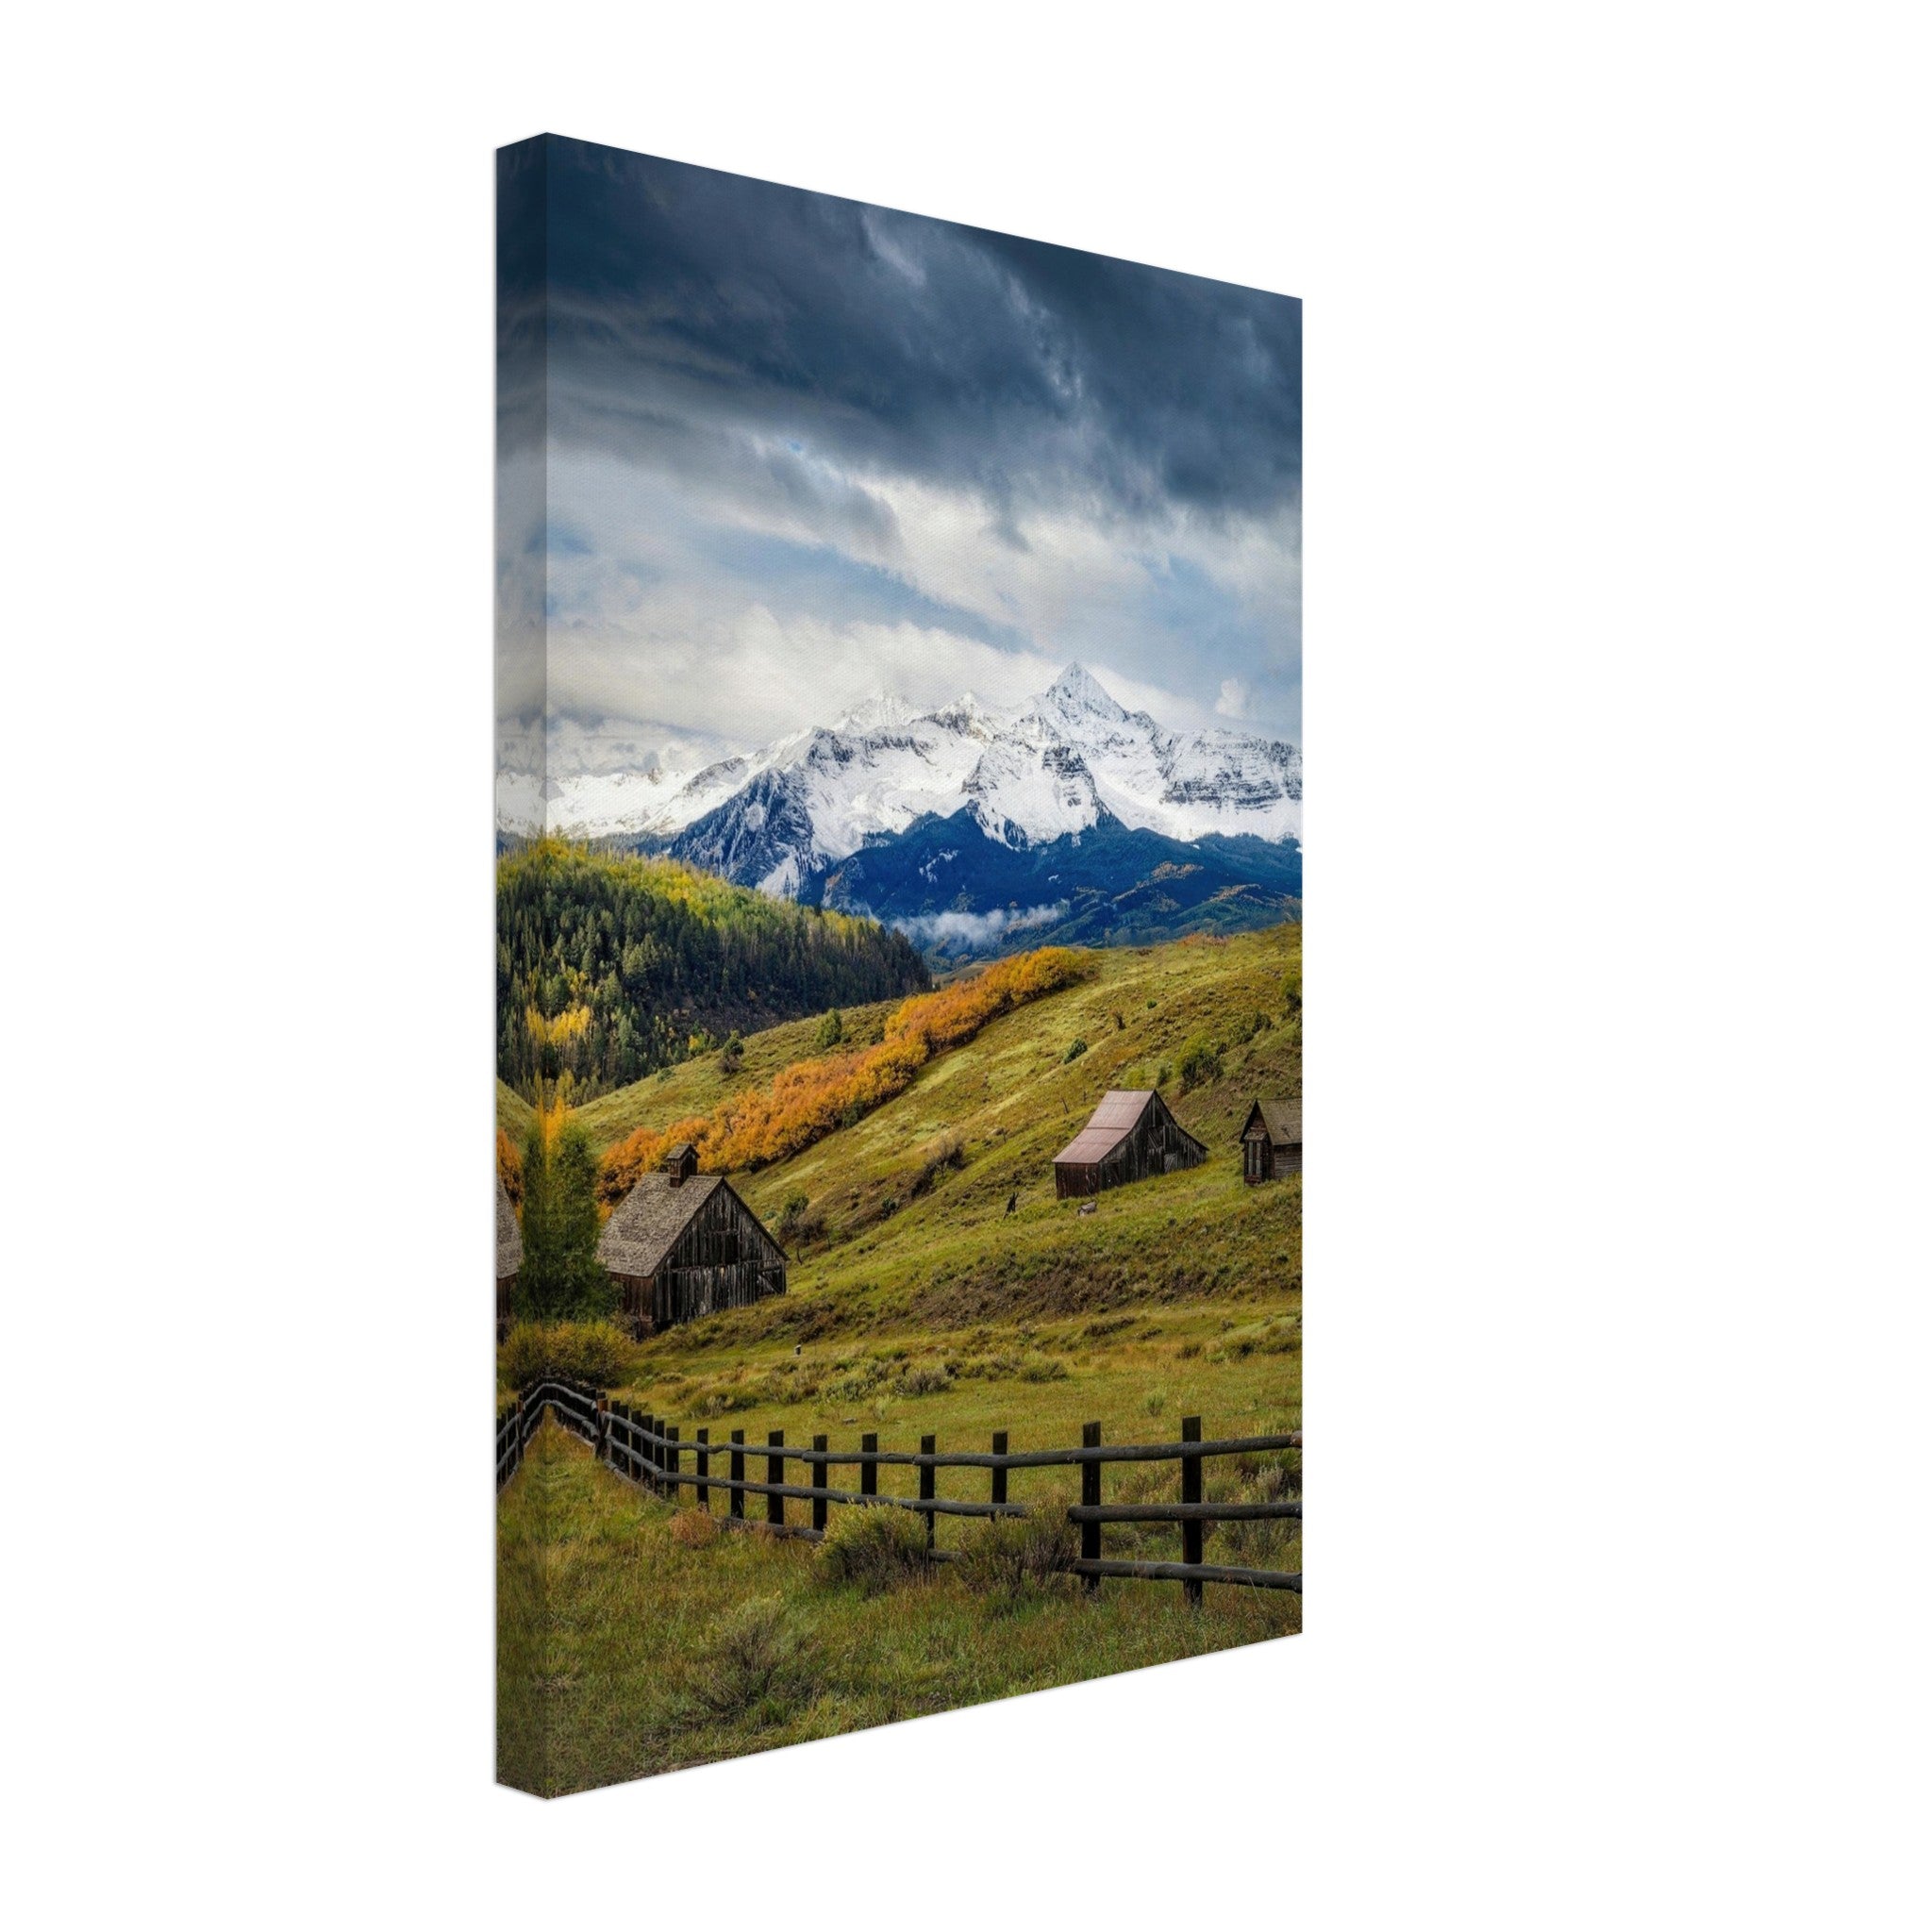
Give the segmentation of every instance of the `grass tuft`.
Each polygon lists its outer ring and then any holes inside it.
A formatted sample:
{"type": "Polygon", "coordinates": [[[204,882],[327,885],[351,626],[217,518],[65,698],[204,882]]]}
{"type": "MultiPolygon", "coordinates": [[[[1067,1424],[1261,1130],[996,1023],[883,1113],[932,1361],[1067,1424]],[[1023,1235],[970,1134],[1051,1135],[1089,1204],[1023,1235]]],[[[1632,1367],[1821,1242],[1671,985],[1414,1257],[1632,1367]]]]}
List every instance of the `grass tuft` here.
{"type": "Polygon", "coordinates": [[[811,1674],[790,1612],[779,1596],[754,1596],[727,1610],[708,1634],[689,1689],[696,1702],[713,1719],[737,1721],[756,1712],[772,1721],[782,1721],[798,1702],[810,1697],[811,1674]]]}
{"type": "Polygon", "coordinates": [[[869,1597],[901,1585],[928,1578],[933,1569],[924,1521],[910,1512],[891,1506],[847,1507],[835,1513],[814,1556],[819,1574],[828,1582],[855,1585],[869,1597]]]}
{"type": "Polygon", "coordinates": [[[958,1573],[970,1587],[991,1593],[999,1605],[1011,1607],[1029,1595],[1053,1587],[1071,1574],[1077,1549],[1076,1532],[1058,1511],[1043,1510],[1026,1517],[991,1519],[974,1527],[962,1547],[958,1573]]]}
{"type": "Polygon", "coordinates": [[[674,1541],[686,1548],[704,1548],[716,1541],[722,1533],[716,1519],[708,1512],[694,1508],[680,1509],[672,1517],[668,1532],[674,1541]]]}

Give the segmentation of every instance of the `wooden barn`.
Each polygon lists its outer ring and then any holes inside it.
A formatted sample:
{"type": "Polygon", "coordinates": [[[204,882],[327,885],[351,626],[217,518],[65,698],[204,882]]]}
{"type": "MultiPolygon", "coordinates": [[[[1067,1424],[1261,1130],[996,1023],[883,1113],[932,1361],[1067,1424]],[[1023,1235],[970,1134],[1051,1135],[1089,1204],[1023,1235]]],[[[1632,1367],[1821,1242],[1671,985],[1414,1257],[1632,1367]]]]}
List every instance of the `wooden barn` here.
{"type": "Polygon", "coordinates": [[[512,1301],[517,1274],[523,1260],[523,1245],[520,1227],[500,1174],[496,1178],[496,1318],[498,1340],[503,1340],[512,1318],[512,1301]]]}
{"type": "Polygon", "coordinates": [[[1256,1100],[1242,1132],[1244,1181],[1252,1185],[1303,1171],[1301,1103],[1299,1098],[1289,1100],[1256,1100]]]}
{"type": "Polygon", "coordinates": [[[723,1176],[697,1174],[695,1151],[686,1142],[668,1151],[660,1172],[643,1176],[611,1215],[599,1241],[599,1259],[618,1282],[622,1295],[622,1318],[639,1338],[720,1309],[742,1306],[786,1292],[785,1253],[723,1176]]]}
{"type": "Polygon", "coordinates": [[[1157,1091],[1119,1090],[1107,1092],[1086,1125],[1054,1159],[1056,1192],[1058,1199],[1097,1194],[1107,1189],[1198,1165],[1207,1158],[1208,1148],[1180,1126],[1157,1091]]]}

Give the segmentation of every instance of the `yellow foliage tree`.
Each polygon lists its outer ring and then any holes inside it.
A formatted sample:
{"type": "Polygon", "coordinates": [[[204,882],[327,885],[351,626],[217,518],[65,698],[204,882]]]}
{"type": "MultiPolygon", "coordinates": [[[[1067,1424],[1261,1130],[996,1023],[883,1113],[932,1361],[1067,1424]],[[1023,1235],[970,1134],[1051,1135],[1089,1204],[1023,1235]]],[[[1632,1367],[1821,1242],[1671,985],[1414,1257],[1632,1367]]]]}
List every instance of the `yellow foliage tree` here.
{"type": "Polygon", "coordinates": [[[932,1057],[968,1041],[991,1020],[1014,1008],[1071,983],[1081,971],[1080,954],[1068,948],[1044,948],[1000,962],[972,978],[905,1002],[889,1017],[878,1045],[794,1063],[779,1072],[769,1086],[735,1095],[706,1115],[687,1117],[661,1130],[641,1128],[605,1152],[598,1171],[598,1198],[613,1207],[680,1141],[693,1144],[703,1172],[751,1170],[792,1157],[842,1124],[848,1124],[904,1091],[932,1057]]]}
{"type": "Polygon", "coordinates": [[[523,1163],[521,1154],[500,1126],[496,1133],[496,1169],[498,1177],[513,1208],[521,1208],[524,1191],[523,1163]]]}

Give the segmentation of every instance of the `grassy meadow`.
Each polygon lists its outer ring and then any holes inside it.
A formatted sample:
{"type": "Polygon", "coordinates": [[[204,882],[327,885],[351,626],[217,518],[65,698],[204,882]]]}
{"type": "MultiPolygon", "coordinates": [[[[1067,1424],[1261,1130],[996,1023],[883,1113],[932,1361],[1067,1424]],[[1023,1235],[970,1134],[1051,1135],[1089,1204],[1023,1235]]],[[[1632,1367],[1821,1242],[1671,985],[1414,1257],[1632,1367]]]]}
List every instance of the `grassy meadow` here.
{"type": "MultiPolygon", "coordinates": [[[[786,1298],[691,1324],[640,1344],[623,1394],[674,1422],[806,1431],[875,1427],[891,1447],[905,1432],[977,1437],[995,1426],[1052,1442],[1075,1441],[1081,1421],[1145,1429],[1148,1399],[1164,1394],[1175,1412],[1203,1413],[1209,1433],[1299,1424],[1300,1176],[1255,1190],[1242,1183],[1237,1133],[1256,1094],[1299,1092],[1299,1023],[1285,1011],[1283,983],[1299,960],[1299,925],[1241,937],[1092,955],[1086,981],[1003,1017],[926,1069],[907,1093],[794,1158],[733,1182],[793,1257],[786,1298]],[[1090,1215],[1054,1198],[1051,1162],[1108,1088],[1152,1084],[1198,1037],[1243,1031],[1257,1015],[1271,1023],[1222,1054],[1221,1074],[1182,1093],[1172,1073],[1163,1089],[1182,1124],[1210,1147],[1204,1166],[1103,1193],[1090,1215]]],[[[597,1139],[679,1117],[723,1088],[714,1055],[582,1109],[597,1139]]],[[[776,1054],[809,1052],[809,1022],[747,1041],[745,1080],[776,1054]]]]}
{"type": "Polygon", "coordinates": [[[1300,1598],[1291,1592],[1212,1589],[1201,1612],[1189,1609],[1177,1586],[1109,1583],[1093,1598],[1068,1582],[991,1593],[948,1566],[869,1594],[860,1585],[829,1579],[808,1545],[754,1530],[730,1532],[653,1498],[595,1463],[584,1443],[546,1422],[499,1506],[499,1778],[546,1797],[1263,1640],[1300,1628],[1300,1598]]]}
{"type": "MultiPolygon", "coordinates": [[[[1107,1442],[1174,1441],[1182,1415],[1200,1414],[1209,1439],[1301,1427],[1301,1177],[1245,1187],[1237,1136],[1254,1097],[1300,1093],[1300,925],[1260,932],[1088,954],[1080,981],[1007,1014],[923,1069],[907,1091],[787,1161],[731,1180],[791,1257],[787,1296],[676,1328],[622,1351],[613,1393],[715,1444],[740,1427],[754,1444],[777,1428],[796,1446],[824,1432],[839,1449],[875,1430],[883,1448],[981,1449],[1003,1428],[1013,1451],[1077,1444],[1082,1424],[1099,1421],[1107,1442]],[[1182,1124],[1210,1149],[1205,1166],[1103,1193],[1090,1214],[1054,1198],[1051,1162],[1108,1088],[1158,1085],[1182,1124]]],[[[1109,1582],[1094,1603],[1060,1579],[997,1605],[954,1568],[871,1599],[824,1582],[808,1545],[737,1532],[717,1541],[614,1475],[549,1426],[501,1502],[502,1775],[531,1790],[560,1791],[1298,1630],[1298,1595],[1210,1587],[1197,1614],[1174,1584],[1109,1582]],[[735,1707],[705,1680],[755,1601],[791,1688],[735,1707]]],[[[599,1147],[703,1110],[823,1048],[815,1018],[749,1035],[735,1071],[711,1052],[591,1102],[576,1113],[599,1147]]],[[[1206,1560],[1299,1570],[1299,1524],[1218,1525],[1206,1560]]],[[[1265,1469],[1207,1464],[1209,1497],[1300,1491],[1298,1452],[1265,1469]]],[[[1106,1501],[1147,1501],[1177,1494],[1173,1464],[1108,1466],[1106,1501]]],[[[1108,1526],[1107,1555],[1178,1557],[1178,1531],[1170,1525],[1108,1526]]],[[[1051,1505],[1074,1499],[1076,1472],[1013,1472],[1012,1500],[1051,1505]]],[[[875,1040],[895,1002],[843,1012],[845,1044],[875,1040]]],[[[984,1496],[985,1472],[941,1471],[940,1495],[984,1496]]],[[[976,1532],[960,1519],[939,1521],[940,1546],[967,1550],[976,1532]]],[[[524,1103],[503,1089],[499,1118],[515,1138],[524,1103]]],[[[882,1487],[912,1494],[913,1471],[885,1470],[882,1487]]]]}

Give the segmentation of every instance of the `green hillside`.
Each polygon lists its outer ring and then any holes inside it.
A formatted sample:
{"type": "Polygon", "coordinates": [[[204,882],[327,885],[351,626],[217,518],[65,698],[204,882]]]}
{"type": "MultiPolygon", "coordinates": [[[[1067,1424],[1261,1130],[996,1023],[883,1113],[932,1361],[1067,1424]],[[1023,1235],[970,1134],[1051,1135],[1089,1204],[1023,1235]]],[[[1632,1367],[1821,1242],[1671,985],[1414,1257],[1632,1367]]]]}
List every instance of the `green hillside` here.
{"type": "MultiPolygon", "coordinates": [[[[1145,1423],[1151,1400],[1243,1424],[1299,1426],[1300,1178],[1253,1190],[1242,1183],[1237,1136],[1253,1097],[1300,1092],[1300,926],[1091,955],[1087,980],[991,1023],[975,1040],[933,1062],[903,1095],[792,1159],[733,1182],[784,1241],[793,1261],[786,1298],[691,1324],[638,1345],[631,1395],[668,1418],[797,1428],[982,1429],[1023,1424],[1033,1441],[1067,1441],[1085,1419],[1145,1423]],[[1159,1084],[1179,1120],[1211,1150],[1206,1166],[1108,1192],[1089,1216],[1054,1198],[1051,1162],[1108,1088],[1159,1084]],[[1219,1049],[1220,1072],[1200,1064],[1204,1046],[1219,1049]]],[[[714,1101],[728,1084],[713,1054],[591,1104],[579,1114],[600,1144],[641,1125],[659,1127],[714,1101]]],[[[814,1022],[749,1037],[741,1082],[813,1052],[814,1022]]],[[[874,1027],[888,1007],[846,1016],[849,1029],[874,1027]]]]}
{"type": "MultiPolygon", "coordinates": [[[[1108,1443],[1172,1441],[1193,1414],[1209,1439],[1301,1427],[1301,1177],[1246,1188],[1236,1137],[1254,1096],[1300,1092],[1300,926],[1089,955],[1082,981],[1007,1013],[924,1066],[906,1091],[790,1160],[732,1180],[792,1257],[788,1295],[611,1350],[595,1377],[693,1442],[784,1431],[788,1444],[856,1448],[867,1430],[887,1449],[985,1449],[997,1430],[1014,1452],[1074,1444],[1091,1421],[1108,1443]],[[1179,1119],[1210,1148],[1206,1166],[1108,1191],[1088,1214],[1054,1199],[1051,1162],[1107,1088],[1159,1083],[1179,1119]]],[[[989,1533],[958,1516],[938,1519],[937,1544],[957,1565],[876,1594],[827,1580],[808,1543],[719,1532],[723,1495],[705,1513],[640,1492],[547,1424],[500,1505],[502,1775],[526,1788],[556,1792],[1300,1630],[1298,1593],[1211,1586],[1195,1610],[1172,1583],[1113,1583],[1091,1596],[1062,1576],[1001,1590],[980,1573],[989,1533]],[[783,1680],[748,1704],[731,1673],[749,1631],[785,1662],[783,1680]]],[[[816,1018],[749,1035],[736,1073],[713,1051],[588,1105],[577,1115],[600,1144],[706,1110],[732,1090],[822,1051],[816,1018]]],[[[1204,1476],[1209,1500],[1246,1503],[1301,1496],[1301,1454],[1300,1450],[1213,1461],[1204,1476]]],[[[1208,1562],[1301,1572],[1299,1520],[1208,1524],[1208,1562]]],[[[1109,1523],[1100,1545],[1108,1557],[1174,1562],[1185,1553],[1173,1522],[1109,1523]]],[[[1073,1470],[1012,1470],[1008,1496],[1053,1524],[1080,1494],[1073,1470]]],[[[1171,1501],[1178,1477],[1171,1463],[1109,1464],[1103,1494],[1112,1504],[1171,1501]]],[[[598,1330],[514,1331],[504,1354],[507,1385],[528,1372],[529,1348],[596,1339],[598,1330]]],[[[890,1003],[842,1013],[846,1041],[875,1038],[890,1003]]],[[[946,1470],[939,1495],[985,1497],[983,1470],[946,1470]]],[[[912,1496],[916,1472],[886,1464],[879,1489],[912,1496]]]]}
{"type": "Polygon", "coordinates": [[[496,1085],[496,1119],[499,1129],[508,1135],[514,1146],[521,1148],[525,1135],[534,1118],[533,1106],[498,1078],[496,1085]]]}
{"type": "MultiPolygon", "coordinates": [[[[667,1068],[651,1078],[629,1085],[583,1105],[576,1116],[600,1149],[643,1126],[661,1127],[690,1115],[708,1112],[722,1100],[751,1088],[763,1086],[783,1067],[827,1050],[817,1042],[826,1015],[817,1015],[747,1035],[742,1040],[742,1062],[735,1069],[728,1068],[724,1054],[713,1050],[667,1068]]],[[[892,999],[839,1010],[841,1048],[874,1044],[882,1037],[886,1019],[902,1002],[892,999]]]]}

